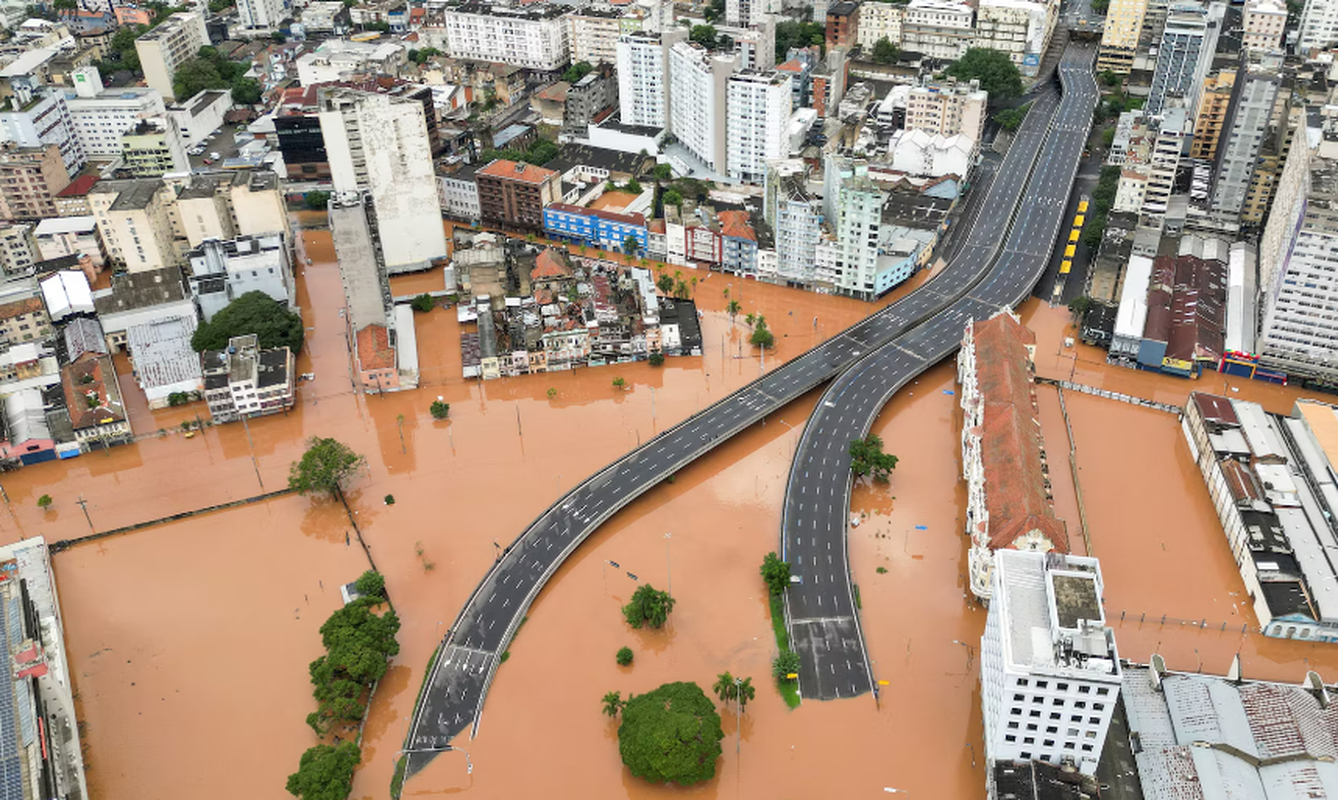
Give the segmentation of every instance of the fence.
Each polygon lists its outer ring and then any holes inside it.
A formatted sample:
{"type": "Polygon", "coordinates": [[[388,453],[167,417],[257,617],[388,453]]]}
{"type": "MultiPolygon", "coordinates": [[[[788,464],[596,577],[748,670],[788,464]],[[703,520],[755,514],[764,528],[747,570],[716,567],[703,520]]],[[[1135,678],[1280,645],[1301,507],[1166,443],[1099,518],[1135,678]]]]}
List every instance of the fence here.
{"type": "Polygon", "coordinates": [[[1118,401],[1137,406],[1170,413],[1178,416],[1184,411],[1181,407],[1150,400],[1143,398],[1062,380],[1038,376],[1035,379],[1038,384],[1051,385],[1089,395],[1118,401]]]}
{"type": "Polygon", "coordinates": [[[1091,557],[1095,557],[1090,536],[1090,531],[1085,508],[1085,502],[1079,478],[1076,457],[1076,441],[1073,435],[1064,395],[1063,387],[1056,387],[1062,416],[1064,420],[1069,444],[1069,463],[1079,515],[1079,524],[1084,541],[1087,555],[1091,557]]]}
{"type": "Polygon", "coordinates": [[[139,530],[161,524],[182,520],[196,516],[268,500],[290,494],[292,490],[285,488],[276,491],[172,515],[70,539],[59,540],[51,544],[49,550],[54,554],[77,545],[139,530]]]}
{"type": "MultiPolygon", "coordinates": [[[[1215,622],[1210,624],[1206,618],[1199,620],[1188,620],[1170,616],[1166,614],[1149,616],[1146,612],[1136,613],[1122,610],[1119,619],[1120,623],[1135,622],[1140,625],[1148,623],[1164,626],[1169,625],[1194,627],[1203,630],[1217,629],[1221,633],[1229,629],[1234,631],[1236,627],[1234,623],[1229,625],[1225,620],[1218,626],[1215,622]]],[[[1241,623],[1240,628],[1240,633],[1245,634],[1249,633],[1262,634],[1262,629],[1252,628],[1246,623],[1241,623]]]]}

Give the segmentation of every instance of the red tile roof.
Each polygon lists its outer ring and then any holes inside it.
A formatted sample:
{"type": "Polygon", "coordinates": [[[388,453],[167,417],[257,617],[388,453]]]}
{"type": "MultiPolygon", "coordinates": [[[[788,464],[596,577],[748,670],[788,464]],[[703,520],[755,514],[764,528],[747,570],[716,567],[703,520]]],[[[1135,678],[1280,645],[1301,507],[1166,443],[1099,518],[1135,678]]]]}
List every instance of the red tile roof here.
{"type": "Polygon", "coordinates": [[[93,186],[99,181],[99,177],[94,175],[84,175],[77,178],[70,183],[55,196],[60,197],[75,197],[87,195],[93,186]]]}
{"type": "Polygon", "coordinates": [[[62,380],[67,409],[73,426],[76,430],[123,421],[125,417],[124,409],[119,406],[119,397],[113,399],[109,383],[114,380],[110,358],[101,354],[86,353],[62,369],[62,380]],[[90,408],[89,398],[96,398],[99,404],[90,408]],[[117,403],[117,408],[110,405],[114,399],[117,403]]]}
{"type": "Polygon", "coordinates": [[[520,163],[504,159],[496,159],[476,173],[476,177],[482,176],[527,183],[540,184],[558,175],[555,171],[529,164],[520,163]]]}
{"type": "Polygon", "coordinates": [[[745,211],[721,211],[717,216],[721,226],[721,235],[726,237],[756,241],[756,234],[749,222],[749,214],[745,211]]]}
{"type": "Polygon", "coordinates": [[[363,371],[372,370],[389,369],[395,367],[395,352],[389,343],[388,329],[383,325],[371,324],[358,331],[356,336],[357,344],[357,354],[360,367],[363,371]]]}
{"type": "Polygon", "coordinates": [[[792,59],[774,68],[779,71],[801,72],[803,68],[803,63],[796,59],[792,59]]]}
{"type": "Polygon", "coordinates": [[[985,478],[986,504],[989,515],[990,549],[1017,547],[1019,541],[1035,530],[1050,541],[1058,552],[1070,552],[1065,524],[1054,516],[1043,470],[1043,446],[1027,347],[1035,344],[1035,335],[1009,314],[1001,314],[986,321],[974,323],[975,360],[979,387],[984,405],[984,420],[981,433],[981,455],[985,478]]]}
{"type": "Polygon", "coordinates": [[[555,248],[547,248],[536,257],[536,265],[531,272],[531,280],[537,280],[551,278],[563,278],[570,277],[572,273],[565,263],[560,253],[555,248]]]}

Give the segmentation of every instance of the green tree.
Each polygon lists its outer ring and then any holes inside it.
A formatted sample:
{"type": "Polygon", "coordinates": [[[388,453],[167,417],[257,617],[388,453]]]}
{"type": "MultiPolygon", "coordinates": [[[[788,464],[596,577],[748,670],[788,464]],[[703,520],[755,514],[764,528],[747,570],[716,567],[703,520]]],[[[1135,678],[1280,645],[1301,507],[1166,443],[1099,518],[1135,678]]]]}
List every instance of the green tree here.
{"type": "Polygon", "coordinates": [[[725,0],[711,0],[703,11],[703,15],[708,23],[713,23],[719,20],[725,15],[726,5],[725,0]]]}
{"type": "Polygon", "coordinates": [[[875,44],[872,50],[872,58],[876,63],[885,64],[893,64],[898,60],[899,54],[898,48],[886,37],[881,37],[875,44]]]}
{"type": "Polygon", "coordinates": [[[626,257],[630,259],[638,250],[640,246],[636,237],[632,235],[628,235],[624,240],[622,245],[622,249],[626,257]]]}
{"type": "Polygon", "coordinates": [[[450,405],[440,400],[434,400],[430,406],[429,411],[433,418],[439,420],[446,419],[449,414],[450,405]]]}
{"type": "Polygon", "coordinates": [[[593,65],[584,61],[573,63],[563,74],[560,80],[573,84],[581,80],[586,75],[593,70],[593,65]]]}
{"type": "Polygon", "coordinates": [[[727,703],[736,698],[736,690],[735,679],[729,671],[718,674],[716,682],[712,685],[712,690],[722,703],[727,703]]]}
{"type": "Polygon", "coordinates": [[[286,305],[277,301],[260,291],[251,291],[244,294],[215,314],[212,320],[200,324],[192,337],[191,347],[198,352],[226,349],[230,337],[256,333],[261,349],[287,347],[295,353],[302,350],[304,331],[300,314],[289,310],[286,305]]]}
{"type": "Polygon", "coordinates": [[[1122,82],[1121,76],[1109,70],[1103,70],[1098,76],[1101,83],[1108,87],[1118,87],[1122,82]]]}
{"type": "Polygon", "coordinates": [[[436,304],[435,299],[429,294],[423,293],[414,297],[410,302],[411,307],[417,312],[426,313],[432,311],[436,304]]]}
{"type": "Polygon", "coordinates": [[[1072,317],[1074,321],[1079,323],[1083,322],[1094,304],[1093,299],[1089,296],[1085,295],[1081,295],[1070,300],[1067,305],[1072,317]]]}
{"type": "Polygon", "coordinates": [[[740,712],[746,710],[747,703],[752,701],[755,697],[755,688],[751,682],[751,678],[747,677],[741,679],[739,683],[736,685],[735,698],[740,705],[740,712]]]}
{"type": "Polygon", "coordinates": [[[741,302],[732,299],[727,302],[726,310],[731,320],[731,324],[733,324],[737,315],[741,309],[741,302]]]}
{"type": "Polygon", "coordinates": [[[753,327],[759,317],[754,313],[751,312],[745,315],[745,322],[748,327],[753,327]]]}
{"type": "Polygon", "coordinates": [[[656,590],[648,583],[639,586],[628,604],[622,608],[625,619],[634,628],[639,629],[646,626],[659,629],[666,623],[676,601],[667,592],[656,590]]]}
{"type": "Polygon", "coordinates": [[[1016,131],[1021,126],[1030,107],[1030,103],[1023,106],[1015,108],[1003,109],[994,114],[995,121],[999,123],[1001,127],[1009,131],[1016,131]]]}
{"type": "Polygon", "coordinates": [[[306,193],[304,197],[304,203],[307,208],[311,210],[325,210],[328,206],[331,194],[327,192],[317,190],[313,190],[306,193]]]}
{"type": "Polygon", "coordinates": [[[220,74],[216,64],[207,59],[196,57],[181,63],[172,75],[174,96],[183,101],[192,97],[202,90],[229,88],[229,81],[220,74]]]}
{"type": "Polygon", "coordinates": [[[423,64],[437,56],[443,55],[442,51],[434,47],[424,47],[413,52],[413,60],[418,64],[423,64]]]}
{"type": "Polygon", "coordinates": [[[307,715],[306,722],[318,736],[324,737],[335,727],[342,724],[347,725],[359,722],[365,711],[365,706],[360,699],[361,687],[359,687],[359,696],[349,697],[337,697],[321,702],[316,711],[307,715]]]}
{"type": "Polygon", "coordinates": [[[797,674],[801,665],[801,660],[797,653],[792,650],[786,649],[780,652],[773,661],[772,669],[774,677],[781,680],[786,680],[788,675],[797,674]]]}
{"type": "Polygon", "coordinates": [[[400,627],[400,622],[394,610],[390,608],[378,616],[372,609],[382,601],[376,598],[361,598],[336,610],[319,629],[328,654],[323,658],[336,677],[346,676],[350,680],[369,686],[384,675],[388,667],[388,659],[399,652],[396,635],[400,627]]]}
{"type": "Polygon", "coordinates": [[[43,494],[37,499],[37,504],[41,509],[46,510],[52,506],[53,500],[49,494],[43,494]]]}
{"type": "Polygon", "coordinates": [[[621,188],[626,192],[640,195],[643,189],[640,183],[634,179],[629,181],[621,188]]]}
{"type": "Polygon", "coordinates": [[[605,694],[602,699],[603,707],[603,713],[610,717],[616,717],[625,704],[621,697],[621,693],[617,691],[610,691],[605,694]]]}
{"type": "Polygon", "coordinates": [[[262,88],[259,82],[252,78],[242,77],[234,81],[231,86],[233,103],[237,105],[255,105],[261,101],[262,93],[262,88]]]}
{"type": "Polygon", "coordinates": [[[628,666],[633,662],[634,654],[630,647],[624,646],[619,649],[616,654],[616,661],[619,666],[628,666]]]}
{"type": "Polygon", "coordinates": [[[690,40],[708,49],[714,49],[717,43],[717,32],[715,26],[708,24],[695,25],[691,28],[689,36],[690,40]]]}
{"type": "Polygon", "coordinates": [[[358,745],[351,741],[345,741],[336,746],[322,744],[308,749],[301,757],[298,770],[287,778],[286,791],[302,800],[346,800],[352,788],[353,773],[360,760],[360,751],[358,745]]]}
{"type": "Polygon", "coordinates": [[[658,181],[666,181],[672,179],[672,167],[667,164],[657,164],[651,171],[651,176],[658,181]]]}
{"type": "Polygon", "coordinates": [[[685,786],[714,778],[716,762],[722,753],[720,742],[723,736],[719,715],[713,704],[697,684],[686,682],[664,684],[652,692],[631,697],[622,708],[622,722],[618,731],[620,756],[633,775],[653,783],[675,783],[685,786]]]}
{"type": "Polygon", "coordinates": [[[675,281],[673,277],[665,273],[661,273],[657,279],[656,284],[660,291],[666,295],[671,294],[675,287],[675,281]]]}
{"type": "Polygon", "coordinates": [[[663,205],[668,206],[680,207],[683,200],[681,193],[675,189],[668,189],[663,196],[663,205]]]}
{"type": "Polygon", "coordinates": [[[307,449],[300,460],[291,464],[288,484],[290,489],[301,494],[320,493],[338,494],[343,482],[365,465],[365,459],[340,442],[332,438],[313,437],[307,441],[307,449]]]}
{"type": "Polygon", "coordinates": [[[990,103],[995,104],[1020,96],[1022,92],[1022,83],[1020,73],[1007,54],[1001,51],[984,48],[972,47],[946,70],[946,74],[962,80],[978,79],[982,88],[988,92],[990,103]]]}
{"type": "Polygon", "coordinates": [[[615,376],[612,381],[613,388],[621,390],[625,388],[626,384],[626,380],[621,376],[615,376]]]}
{"type": "Polygon", "coordinates": [[[118,29],[111,39],[110,47],[117,55],[120,67],[139,73],[141,67],[135,42],[138,37],[148,30],[147,26],[129,26],[118,29]]]}
{"type": "Polygon", "coordinates": [[[382,574],[374,570],[366,570],[355,582],[355,590],[363,597],[386,599],[385,580],[382,574]]]}
{"type": "Polygon", "coordinates": [[[883,453],[883,440],[875,434],[870,434],[863,439],[857,439],[850,442],[848,450],[851,460],[852,471],[857,479],[871,474],[877,482],[887,483],[891,471],[895,468],[899,460],[897,456],[883,453]]]}
{"type": "Polygon", "coordinates": [[[758,317],[757,321],[750,339],[750,344],[764,348],[773,346],[775,338],[773,333],[769,329],[764,318],[758,317]]]}
{"type": "Polygon", "coordinates": [[[683,280],[678,280],[674,288],[674,297],[677,299],[691,299],[691,289],[689,284],[683,280]]]}
{"type": "Polygon", "coordinates": [[[662,353],[657,351],[650,354],[648,358],[649,364],[652,366],[658,367],[663,365],[665,361],[665,357],[662,353]]]}
{"type": "Polygon", "coordinates": [[[772,551],[765,556],[760,569],[764,581],[771,595],[781,595],[790,582],[791,572],[791,565],[787,562],[780,559],[776,552],[772,551]]]}

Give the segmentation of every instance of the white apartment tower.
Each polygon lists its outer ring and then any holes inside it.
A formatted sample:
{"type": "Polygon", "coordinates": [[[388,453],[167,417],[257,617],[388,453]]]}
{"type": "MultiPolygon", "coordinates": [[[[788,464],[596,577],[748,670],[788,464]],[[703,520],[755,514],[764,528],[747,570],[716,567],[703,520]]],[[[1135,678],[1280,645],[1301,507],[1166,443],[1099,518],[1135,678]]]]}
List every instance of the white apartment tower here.
{"type": "Polygon", "coordinates": [[[1102,602],[1103,582],[1097,559],[1001,548],[995,552],[994,581],[986,628],[981,640],[980,671],[987,776],[993,774],[993,761],[1042,761],[1055,766],[1070,765],[1087,775],[1095,773],[1121,686],[1122,672],[1112,629],[1106,626],[1102,602]]]}
{"type": "Polygon", "coordinates": [[[1299,25],[1299,34],[1296,46],[1297,53],[1307,55],[1312,51],[1325,49],[1338,42],[1338,0],[1306,0],[1299,25]]]}
{"type": "Polygon", "coordinates": [[[738,56],[734,54],[715,54],[694,43],[679,41],[669,49],[669,89],[671,100],[669,107],[670,129],[673,135],[709,169],[722,175],[727,173],[726,126],[727,79],[738,68],[738,56]]]}
{"type": "Polygon", "coordinates": [[[779,13],[782,5],[776,0],[726,0],[725,7],[725,23],[730,26],[745,27],[759,24],[765,14],[779,13]]]}
{"type": "Polygon", "coordinates": [[[237,5],[239,24],[248,31],[253,32],[271,31],[277,28],[286,16],[291,15],[292,9],[291,0],[238,0],[237,5]]]}
{"type": "Polygon", "coordinates": [[[976,16],[976,37],[974,46],[1005,52],[1026,77],[1036,75],[1054,29],[1058,14],[1058,3],[1026,0],[979,0],[976,16]]]}
{"type": "Polygon", "coordinates": [[[1291,375],[1317,379],[1330,384],[1338,383],[1338,281],[1338,167],[1338,146],[1326,140],[1313,150],[1299,135],[1290,151],[1275,194],[1275,203],[1260,244],[1260,275],[1262,322],[1259,340],[1261,363],[1291,375]]]}
{"type": "Polygon", "coordinates": [[[833,221],[837,251],[833,282],[839,292],[864,299],[875,298],[882,211],[888,195],[869,179],[867,163],[833,156],[827,159],[824,175],[824,210],[828,219],[833,221]]]}
{"type": "Polygon", "coordinates": [[[441,15],[446,33],[446,46],[450,57],[497,62],[539,71],[557,71],[569,62],[568,25],[562,17],[568,12],[566,7],[544,5],[528,8],[496,6],[488,3],[468,2],[448,8],[441,15]]]}
{"type": "Polygon", "coordinates": [[[726,128],[728,173],[733,179],[752,184],[761,184],[765,180],[767,161],[781,158],[787,154],[787,128],[791,113],[792,95],[791,77],[781,73],[740,72],[729,77],[727,84],[727,119],[726,128]]]}
{"type": "Polygon", "coordinates": [[[110,91],[105,91],[97,67],[88,66],[77,69],[72,73],[74,92],[66,91],[66,101],[74,127],[87,155],[97,157],[119,156],[122,151],[122,136],[147,119],[165,117],[166,109],[160,93],[153,89],[142,87],[125,87],[110,91]]]}
{"type": "Polygon", "coordinates": [[[668,50],[674,43],[686,40],[686,31],[668,31],[662,34],[655,34],[639,32],[621,36],[616,45],[616,58],[621,122],[625,125],[647,126],[662,129],[668,126],[670,101],[668,90],[670,83],[668,50]]]}
{"type": "Polygon", "coordinates": [[[1099,72],[1108,70],[1117,74],[1129,74],[1135,57],[1148,5],[1147,0],[1110,0],[1104,23],[1102,36],[1096,67],[1099,72]]]}
{"type": "Polygon", "coordinates": [[[1185,106],[1190,117],[1194,117],[1197,110],[1197,94],[1209,67],[1215,48],[1222,10],[1217,3],[1210,10],[1197,3],[1181,3],[1172,7],[1165,22],[1150,92],[1144,108],[1150,116],[1161,115],[1169,95],[1185,97],[1185,106]]]}
{"type": "Polygon", "coordinates": [[[884,2],[868,2],[861,5],[860,10],[857,43],[867,51],[871,51],[880,39],[887,38],[892,45],[900,47],[902,43],[902,25],[906,10],[905,6],[884,2]]]}
{"type": "Polygon", "coordinates": [[[616,64],[616,45],[626,26],[640,26],[641,21],[633,17],[625,17],[617,10],[600,10],[587,8],[579,11],[574,11],[565,17],[572,63],[584,62],[594,65],[602,63],[616,64]]]}
{"type": "Polygon", "coordinates": [[[371,198],[371,211],[375,222],[377,246],[386,270],[391,273],[425,267],[429,261],[447,255],[439,198],[422,102],[415,100],[342,88],[330,88],[320,93],[320,124],[336,193],[361,193],[371,198]]]}
{"type": "Polygon", "coordinates": [[[15,82],[15,92],[9,100],[15,107],[0,108],[0,142],[11,143],[20,147],[39,148],[53,144],[57,146],[68,174],[76,176],[87,162],[87,153],[78,134],[63,92],[53,88],[40,88],[35,90],[29,85],[15,82]]]}
{"type": "Polygon", "coordinates": [[[158,91],[162,97],[169,101],[176,100],[173,90],[173,80],[176,68],[182,63],[197,56],[199,49],[210,42],[202,12],[178,12],[156,27],[140,36],[135,42],[141,65],[148,86],[158,91]]]}
{"type": "Polygon", "coordinates": [[[1251,0],[1245,4],[1242,20],[1243,37],[1242,45],[1249,49],[1272,50],[1280,48],[1286,24],[1287,12],[1286,5],[1278,0],[1251,0]]]}

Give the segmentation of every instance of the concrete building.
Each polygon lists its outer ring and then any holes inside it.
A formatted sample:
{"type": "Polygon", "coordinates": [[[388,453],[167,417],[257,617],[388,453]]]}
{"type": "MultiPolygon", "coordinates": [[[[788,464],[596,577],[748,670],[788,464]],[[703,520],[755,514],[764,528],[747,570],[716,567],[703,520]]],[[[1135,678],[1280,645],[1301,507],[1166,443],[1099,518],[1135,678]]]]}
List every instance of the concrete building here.
{"type": "Polygon", "coordinates": [[[826,28],[825,32],[826,46],[829,50],[836,47],[851,48],[859,42],[858,31],[861,4],[850,0],[842,0],[828,5],[825,17],[826,28]]]}
{"type": "Polygon", "coordinates": [[[82,175],[73,180],[62,190],[56,194],[55,199],[56,212],[58,216],[85,216],[91,213],[87,199],[88,192],[100,179],[95,175],[82,175]]]}
{"type": "Polygon", "coordinates": [[[962,135],[974,142],[981,141],[987,116],[988,93],[979,88],[978,82],[960,83],[950,79],[945,82],[925,81],[909,89],[903,128],[947,136],[962,135]]]}
{"type": "Polygon", "coordinates": [[[113,362],[108,354],[91,350],[75,358],[61,370],[65,401],[74,435],[83,451],[102,449],[133,441],[133,435],[113,362]]]}
{"type": "Polygon", "coordinates": [[[185,145],[176,126],[165,117],[141,120],[135,128],[122,134],[121,170],[131,178],[155,178],[167,173],[187,171],[191,168],[185,145]]]}
{"type": "Polygon", "coordinates": [[[214,422],[231,422],[241,418],[280,413],[295,404],[295,358],[288,348],[260,349],[256,334],[230,338],[226,351],[205,351],[200,355],[204,384],[204,395],[214,422]]]}
{"type": "Polygon", "coordinates": [[[0,273],[6,276],[23,274],[30,270],[36,262],[43,259],[35,237],[33,225],[24,223],[8,223],[0,222],[0,273]]]}
{"type": "Polygon", "coordinates": [[[126,331],[127,348],[136,379],[144,392],[150,409],[167,408],[175,398],[194,398],[203,392],[204,386],[199,357],[191,347],[191,339],[198,325],[194,314],[188,316],[159,318],[129,326],[126,331]]]}
{"type": "Polygon", "coordinates": [[[204,143],[216,130],[221,130],[226,121],[226,114],[233,107],[233,103],[230,89],[204,89],[192,97],[167,106],[166,114],[177,130],[185,147],[189,148],[204,143]]]}
{"type": "Polygon", "coordinates": [[[1196,3],[1188,2],[1175,5],[1166,18],[1149,95],[1144,108],[1150,116],[1159,116],[1168,106],[1168,97],[1184,97],[1184,105],[1191,117],[1196,113],[1198,92],[1211,64],[1224,11],[1220,3],[1205,7],[1196,3]]]}
{"type": "Polygon", "coordinates": [[[990,601],[993,588],[994,551],[1009,549],[1064,554],[1070,552],[1066,524],[1054,515],[1048,467],[1035,398],[1033,364],[1036,337],[1012,314],[1004,311],[988,320],[967,324],[957,362],[963,420],[961,437],[963,476],[968,485],[967,532],[971,539],[968,572],[972,594],[984,601],[990,601]]]}
{"type": "Polygon", "coordinates": [[[671,102],[669,108],[670,131],[685,147],[710,170],[720,174],[727,173],[726,127],[728,78],[738,69],[738,56],[710,52],[698,44],[680,41],[669,50],[671,102]]]}
{"type": "Polygon", "coordinates": [[[481,210],[474,166],[464,165],[451,173],[437,175],[438,188],[442,211],[445,216],[452,219],[472,223],[481,221],[481,210]]]}
{"type": "Polygon", "coordinates": [[[198,312],[190,295],[181,269],[174,265],[154,270],[135,273],[122,273],[113,276],[110,290],[104,289],[95,293],[93,299],[95,310],[105,338],[103,352],[112,353],[119,351],[127,342],[127,331],[133,326],[171,317],[195,317],[198,312]]]}
{"type": "Polygon", "coordinates": [[[587,7],[570,13],[565,18],[572,62],[584,62],[594,65],[616,63],[616,45],[621,35],[639,29],[640,21],[633,18],[625,18],[619,9],[587,7]]]}
{"type": "Polygon", "coordinates": [[[635,252],[645,253],[648,246],[648,234],[645,217],[640,213],[618,213],[606,210],[587,208],[559,202],[546,205],[543,209],[543,222],[545,234],[548,238],[591,246],[613,252],[626,252],[626,244],[629,238],[636,241],[635,252]]]}
{"type": "Polygon", "coordinates": [[[973,9],[970,5],[949,0],[912,0],[907,6],[902,24],[902,48],[907,51],[916,52],[932,58],[954,60],[960,58],[975,38],[973,9]]]}
{"type": "MultiPolygon", "coordinates": [[[[85,273],[75,270],[61,270],[48,275],[39,281],[44,303],[53,322],[62,323],[68,318],[77,315],[92,315],[96,313],[96,306],[93,300],[91,286],[85,273]]],[[[103,339],[99,328],[99,340],[103,339]]]]}
{"type": "Polygon", "coordinates": [[[820,239],[823,219],[821,203],[809,190],[804,169],[800,166],[785,169],[774,163],[768,165],[766,219],[773,229],[777,262],[777,280],[787,285],[814,287],[816,283],[816,249],[820,239]]]}
{"type": "Polygon", "coordinates": [[[1151,220],[1161,220],[1167,213],[1175,187],[1177,172],[1186,148],[1186,142],[1192,133],[1189,120],[1183,108],[1176,107],[1165,110],[1159,120],[1153,118],[1152,123],[1156,132],[1147,167],[1147,184],[1146,195],[1141,212],[1144,217],[1151,220]]]}
{"type": "Polygon", "coordinates": [[[330,222],[346,298],[346,319],[350,332],[355,335],[369,325],[386,325],[392,304],[385,267],[377,260],[367,220],[366,197],[351,194],[332,197],[330,209],[330,222]]]}
{"type": "Polygon", "coordinates": [[[830,276],[838,292],[865,299],[877,297],[879,266],[878,245],[882,223],[882,209],[888,195],[868,177],[868,165],[864,162],[829,155],[824,172],[824,216],[832,222],[835,241],[838,247],[834,275],[830,276]]]}
{"type": "Polygon", "coordinates": [[[1276,0],[1251,0],[1244,5],[1242,20],[1242,46],[1249,49],[1266,50],[1276,50],[1281,46],[1288,13],[1285,4],[1276,0]]]}
{"type": "Polygon", "coordinates": [[[0,220],[38,220],[58,214],[53,197],[70,184],[70,180],[59,149],[56,145],[28,148],[9,145],[0,147],[0,220]]]}
{"type": "Polygon", "coordinates": [[[858,45],[866,51],[871,51],[878,41],[885,38],[895,46],[900,47],[902,43],[902,25],[906,10],[905,6],[888,2],[868,2],[861,5],[858,32],[858,45]]]}
{"type": "Polygon", "coordinates": [[[348,35],[353,28],[347,6],[337,0],[314,0],[301,9],[301,25],[308,36],[321,35],[340,37],[348,35]]]}
{"type": "Polygon", "coordinates": [[[567,26],[563,19],[568,9],[558,6],[512,7],[479,2],[466,2],[442,11],[442,23],[446,33],[447,50],[449,57],[506,63],[527,69],[556,72],[571,60],[567,26]]]}
{"type": "Polygon", "coordinates": [[[237,23],[246,34],[258,34],[275,30],[286,18],[291,17],[293,6],[291,0],[237,0],[237,23]]]}
{"type": "Polygon", "coordinates": [[[670,96],[668,92],[670,84],[670,67],[669,50],[675,43],[686,41],[686,32],[680,30],[661,34],[635,33],[620,37],[615,47],[621,122],[625,125],[664,129],[669,126],[670,96]]]}
{"type": "Polygon", "coordinates": [[[48,145],[57,145],[68,174],[77,174],[87,162],[88,158],[82,140],[78,134],[63,92],[55,89],[42,89],[35,92],[16,94],[9,100],[18,107],[0,111],[0,143],[11,143],[19,147],[36,148],[48,145]]]}
{"type": "Polygon", "coordinates": [[[50,318],[40,295],[35,291],[29,291],[25,289],[20,296],[6,295],[4,302],[0,302],[0,342],[17,343],[47,338],[51,332],[50,318]]]}
{"type": "Polygon", "coordinates": [[[342,88],[330,88],[321,90],[321,128],[336,193],[365,193],[370,197],[378,256],[391,273],[427,268],[433,260],[447,255],[429,137],[421,101],[342,88]]]}
{"type": "Polygon", "coordinates": [[[1254,175],[1262,142],[1269,127],[1274,106],[1281,83],[1282,53],[1251,49],[1242,56],[1239,74],[1234,83],[1233,98],[1222,131],[1221,142],[1217,149],[1210,208],[1213,217],[1229,230],[1238,229],[1240,218],[1254,175]]]}
{"type": "Polygon", "coordinates": [[[1122,668],[1112,629],[1107,626],[1102,601],[1104,584],[1098,559],[1063,554],[1001,550],[994,554],[992,599],[981,641],[980,672],[987,780],[993,780],[995,763],[1038,761],[1092,775],[1096,770],[1121,690],[1122,668]]]}
{"type": "MultiPolygon", "coordinates": [[[[779,13],[781,9],[781,4],[775,0],[726,0],[724,22],[729,26],[746,27],[759,24],[765,15],[779,13]]],[[[814,15],[815,20],[821,19],[818,12],[815,8],[814,15]]]]}
{"type": "Polygon", "coordinates": [[[784,73],[774,72],[767,74],[740,72],[729,77],[726,88],[727,105],[726,138],[727,144],[726,161],[730,177],[745,183],[760,184],[765,180],[767,161],[785,157],[789,150],[786,133],[791,113],[792,90],[790,77],[784,73]]]}
{"type": "Polygon", "coordinates": [[[162,117],[166,112],[162,97],[154,88],[128,87],[106,90],[96,67],[83,67],[73,74],[73,90],[66,90],[66,102],[76,133],[87,155],[93,158],[113,158],[122,153],[122,135],[146,119],[162,117]]]}
{"type": "Polygon", "coordinates": [[[213,239],[207,240],[186,255],[190,270],[191,292],[206,323],[230,303],[248,292],[258,291],[292,309],[296,308],[296,294],[289,246],[280,232],[256,236],[246,236],[224,241],[213,239]]]}
{"type": "Polygon", "coordinates": [[[97,233],[95,217],[90,216],[48,218],[39,223],[31,232],[36,246],[36,253],[42,261],[73,255],[87,255],[99,271],[107,260],[97,233]]]}
{"type": "Polygon", "coordinates": [[[1338,42],[1338,4],[1332,0],[1306,0],[1302,12],[1298,28],[1298,36],[1295,49],[1299,54],[1308,55],[1314,51],[1326,49],[1338,42]]]}
{"type": "Polygon", "coordinates": [[[1203,85],[1191,148],[1189,154],[1192,159],[1215,160],[1219,141],[1231,107],[1237,71],[1222,70],[1208,76],[1203,85]]]}
{"type": "Polygon", "coordinates": [[[210,43],[202,12],[174,12],[170,17],[135,40],[136,47],[147,84],[168,101],[175,100],[173,81],[176,69],[182,63],[195,57],[201,47],[210,43]]]}
{"type": "Polygon", "coordinates": [[[1059,4],[1055,2],[1035,2],[1031,0],[980,0],[976,13],[976,34],[974,46],[1005,52],[1025,76],[1035,76],[1047,49],[1058,17],[1059,4]]]}
{"type": "Polygon", "coordinates": [[[1328,141],[1312,149],[1307,142],[1298,142],[1292,147],[1277,187],[1275,204],[1261,239],[1259,252],[1262,319],[1260,338],[1260,363],[1295,377],[1315,380],[1328,385],[1338,384],[1338,323],[1331,311],[1338,303],[1338,284],[1331,279],[1338,264],[1338,153],[1328,141]]]}
{"type": "Polygon", "coordinates": [[[378,40],[363,42],[340,39],[327,39],[316,48],[297,57],[296,62],[298,81],[304,87],[327,83],[346,81],[359,74],[372,74],[398,76],[407,63],[407,50],[399,42],[378,40]]]}
{"type": "Polygon", "coordinates": [[[1101,43],[1096,66],[1097,71],[1109,71],[1123,75],[1131,71],[1138,46],[1149,0],[1110,0],[1104,22],[1101,43]]]}
{"type": "Polygon", "coordinates": [[[585,133],[591,123],[602,119],[618,106],[618,82],[610,65],[601,65],[601,68],[591,72],[569,87],[563,111],[562,125],[567,129],[585,133]]]}
{"type": "Polygon", "coordinates": [[[486,225],[537,232],[542,231],[545,207],[561,199],[559,173],[542,167],[498,159],[478,171],[475,176],[479,199],[481,220],[486,225]]]}

